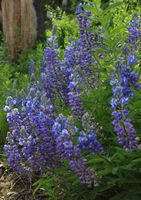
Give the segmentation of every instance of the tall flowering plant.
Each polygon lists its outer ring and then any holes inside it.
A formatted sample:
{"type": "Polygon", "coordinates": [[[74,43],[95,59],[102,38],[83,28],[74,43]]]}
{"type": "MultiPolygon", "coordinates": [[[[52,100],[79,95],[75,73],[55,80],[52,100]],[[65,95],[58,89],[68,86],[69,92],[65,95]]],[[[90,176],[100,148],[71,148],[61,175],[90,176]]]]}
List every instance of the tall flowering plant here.
{"type": "Polygon", "coordinates": [[[117,28],[111,30],[110,20],[113,16],[109,19],[108,11],[104,11],[89,4],[80,4],[77,11],[79,30],[79,38],[77,42],[72,42],[65,50],[63,58],[59,59],[59,48],[53,35],[49,40],[45,49],[40,68],[40,80],[36,80],[35,69],[31,69],[32,77],[29,88],[25,96],[20,101],[18,105],[18,101],[10,96],[7,100],[5,108],[7,112],[7,119],[10,127],[10,131],[7,137],[8,143],[5,147],[10,165],[17,173],[26,178],[30,178],[38,175],[39,177],[45,173],[51,177],[52,169],[56,168],[60,170],[65,161],[71,170],[75,173],[81,183],[87,184],[88,187],[99,187],[94,191],[103,191],[110,189],[117,194],[119,190],[115,188],[115,184],[118,189],[121,183],[127,182],[130,175],[123,170],[130,170],[137,178],[137,171],[140,168],[130,169],[136,164],[131,161],[137,158],[140,154],[139,138],[137,137],[135,128],[133,127],[134,121],[130,119],[130,102],[135,96],[134,90],[139,91],[140,87],[140,77],[137,71],[139,61],[140,41],[140,17],[135,15],[129,25],[127,37],[119,38],[116,32],[117,28]],[[91,22],[94,14],[98,15],[99,12],[103,16],[97,21],[99,28],[94,31],[91,22]],[[88,12],[83,9],[88,6],[88,12]],[[106,23],[105,18],[110,21],[106,23]],[[124,173],[125,179],[121,177],[124,173]],[[129,164],[130,160],[132,164],[129,164]]]}
{"type": "Polygon", "coordinates": [[[132,21],[129,23],[130,27],[128,28],[129,34],[127,40],[127,41],[123,50],[123,55],[118,61],[115,68],[115,71],[112,76],[113,79],[109,82],[113,86],[112,89],[114,97],[111,100],[111,108],[115,111],[111,112],[114,117],[113,124],[115,128],[115,132],[117,132],[118,136],[119,143],[128,151],[133,151],[134,149],[139,147],[139,141],[137,137],[136,136],[136,132],[132,125],[131,120],[128,116],[129,110],[127,106],[131,100],[129,99],[134,97],[133,87],[136,91],[137,90],[141,87],[141,83],[138,83],[139,79],[139,75],[135,72],[134,73],[133,68],[137,63],[137,50],[139,47],[139,42],[141,38],[140,26],[139,22],[140,18],[136,16],[134,16],[132,21]]]}
{"type": "Polygon", "coordinates": [[[46,95],[41,89],[37,82],[32,85],[32,86],[29,90],[25,99],[23,99],[21,107],[17,107],[16,102],[10,95],[7,99],[7,105],[5,106],[5,110],[8,110],[7,116],[7,120],[9,124],[10,128],[10,132],[8,134],[7,139],[10,143],[4,147],[7,153],[9,165],[13,168],[14,172],[15,171],[23,177],[27,178],[31,178],[35,174],[42,174],[46,172],[50,168],[57,165],[60,165],[59,156],[58,158],[57,154],[54,137],[52,131],[52,126],[54,122],[53,119],[53,108],[48,99],[47,101],[46,95]]]}

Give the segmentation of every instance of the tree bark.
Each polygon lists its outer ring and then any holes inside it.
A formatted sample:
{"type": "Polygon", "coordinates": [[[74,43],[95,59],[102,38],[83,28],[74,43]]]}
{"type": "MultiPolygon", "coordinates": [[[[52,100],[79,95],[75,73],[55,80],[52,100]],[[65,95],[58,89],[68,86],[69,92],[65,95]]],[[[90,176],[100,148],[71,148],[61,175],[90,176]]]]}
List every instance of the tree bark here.
{"type": "Polygon", "coordinates": [[[34,0],[34,3],[33,4],[35,8],[37,17],[37,38],[39,39],[43,39],[41,38],[45,39],[45,34],[46,26],[45,22],[47,18],[47,12],[45,8],[45,6],[48,1],[49,0],[34,0]]]}
{"type": "Polygon", "coordinates": [[[25,48],[32,45],[34,41],[37,37],[37,18],[35,9],[33,5],[33,0],[2,0],[1,4],[2,8],[2,19],[3,29],[5,40],[5,42],[9,50],[12,59],[15,60],[17,59],[19,52],[20,52],[25,48]]]}

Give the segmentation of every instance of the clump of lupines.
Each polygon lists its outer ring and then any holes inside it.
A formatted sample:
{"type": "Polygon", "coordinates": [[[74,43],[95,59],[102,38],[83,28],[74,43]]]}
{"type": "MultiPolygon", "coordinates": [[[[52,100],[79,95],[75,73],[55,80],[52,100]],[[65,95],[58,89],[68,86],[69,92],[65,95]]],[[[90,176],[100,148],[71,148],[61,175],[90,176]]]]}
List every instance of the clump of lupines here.
{"type": "Polygon", "coordinates": [[[130,102],[130,98],[134,97],[133,89],[132,88],[136,89],[136,90],[140,88],[140,84],[138,82],[139,77],[138,74],[133,71],[133,67],[136,63],[137,62],[136,53],[137,48],[139,44],[139,40],[141,37],[140,30],[140,26],[138,21],[138,17],[136,17],[137,21],[135,21],[135,19],[131,21],[130,26],[128,29],[129,33],[127,40],[126,47],[123,48],[123,57],[119,58],[119,59],[116,65],[115,71],[112,76],[113,80],[110,81],[110,83],[113,87],[112,89],[114,97],[111,100],[111,106],[113,110],[112,114],[114,117],[113,124],[115,128],[115,132],[117,132],[118,136],[119,144],[121,144],[126,150],[127,151],[132,151],[136,148],[138,148],[138,144],[139,142],[137,137],[136,136],[136,132],[134,128],[133,127],[131,120],[128,116],[129,111],[126,107],[126,105],[130,102]]]}
{"type": "MultiPolygon", "coordinates": [[[[80,144],[74,145],[73,142],[73,138],[76,134],[78,132],[78,128],[73,124],[73,118],[69,117],[68,119],[61,115],[54,120],[54,110],[50,103],[50,99],[47,99],[45,91],[41,89],[40,83],[35,81],[33,73],[32,77],[29,90],[25,98],[22,102],[22,107],[19,109],[13,107],[16,105],[16,101],[11,98],[13,97],[8,97],[7,102],[7,106],[5,106],[5,110],[10,111],[7,115],[7,119],[9,123],[10,127],[10,132],[7,139],[9,142],[9,144],[4,146],[7,153],[9,163],[13,169],[15,171],[23,177],[26,178],[31,178],[36,174],[40,175],[44,173],[49,173],[52,166],[61,166],[61,159],[67,159],[71,168],[76,174],[82,183],[86,183],[89,187],[93,186],[97,186],[100,178],[95,171],[91,170],[87,164],[87,160],[81,154],[83,149],[80,144]]],[[[100,146],[96,139],[91,138],[94,146],[95,144],[100,150],[100,146]]],[[[94,152],[94,148],[90,151],[94,152]]],[[[97,150],[95,152],[101,152],[97,150]]]]}
{"type": "Polygon", "coordinates": [[[10,133],[8,134],[8,138],[9,144],[4,146],[7,153],[9,165],[19,174],[23,177],[30,178],[34,174],[42,174],[47,171],[53,166],[60,165],[59,157],[56,151],[55,140],[52,131],[52,126],[54,122],[53,119],[53,108],[48,99],[47,101],[46,95],[40,88],[38,85],[32,85],[27,95],[26,99],[23,99],[22,106],[20,109],[14,107],[14,101],[12,102],[12,97],[8,97],[7,101],[8,105],[6,106],[10,106],[12,104],[11,111],[7,113],[7,119],[10,126],[10,133]]]}
{"type": "MultiPolygon", "coordinates": [[[[91,48],[95,47],[94,35],[92,31],[87,31],[86,28],[92,28],[88,19],[90,12],[85,12],[82,8],[82,4],[80,4],[78,12],[78,18],[80,30],[80,37],[78,42],[72,44],[66,48],[65,57],[63,62],[58,60],[58,48],[54,41],[54,37],[48,40],[49,45],[45,50],[44,57],[41,64],[41,82],[36,82],[36,77],[32,75],[29,91],[22,101],[17,109],[17,102],[8,96],[7,105],[4,109],[8,111],[7,117],[10,127],[10,131],[7,138],[9,144],[4,146],[7,152],[8,160],[12,168],[23,177],[28,178],[35,174],[41,174],[49,172],[53,166],[61,166],[62,160],[67,160],[71,169],[76,173],[82,183],[85,183],[89,186],[97,186],[100,178],[95,171],[88,166],[87,160],[83,155],[86,153],[97,154],[95,153],[103,154],[104,151],[95,133],[95,128],[91,122],[94,121],[89,117],[84,109],[80,96],[85,89],[90,89],[95,88],[96,75],[88,67],[93,66],[98,67],[98,63],[93,59],[91,48]],[[58,115],[57,107],[62,107],[58,104],[55,108],[51,105],[56,103],[56,98],[59,103],[69,103],[74,113],[78,120],[77,122],[82,123],[81,132],[72,122],[72,118],[68,118],[58,115]],[[84,86],[80,89],[79,84],[84,86]],[[81,15],[81,13],[86,15],[81,15]]],[[[136,49],[140,33],[135,26],[139,28],[139,24],[133,20],[130,25],[134,27],[128,31],[132,34],[128,36],[127,42],[130,46],[123,49],[124,56],[116,65],[115,73],[112,76],[113,80],[110,82],[113,87],[113,92],[114,96],[111,101],[111,105],[113,110],[114,122],[115,130],[118,134],[119,143],[128,151],[131,151],[138,146],[138,141],[135,136],[135,131],[128,116],[129,111],[125,106],[129,103],[130,97],[134,96],[131,87],[139,88],[138,79],[138,75],[133,72],[131,68],[136,61],[136,55],[131,51],[136,49]],[[123,62],[126,57],[127,63],[123,62]],[[135,48],[131,45],[135,44],[135,48]]],[[[103,45],[101,37],[98,37],[99,45],[103,45]]],[[[33,67],[30,73],[35,73],[35,68],[33,67]]],[[[100,26],[99,31],[103,30],[100,26]]]]}
{"type": "MultiPolygon", "coordinates": [[[[72,118],[70,116],[68,119],[61,115],[58,118],[57,117],[53,126],[53,130],[55,135],[56,141],[56,145],[61,158],[69,161],[69,165],[71,168],[76,174],[82,183],[86,183],[89,187],[98,185],[98,181],[100,177],[96,174],[97,173],[88,167],[86,158],[82,157],[81,154],[82,149],[80,144],[78,144],[74,145],[73,140],[73,136],[75,136],[78,131],[78,127],[74,126],[72,118]]],[[[92,141],[91,140],[93,146],[96,145],[99,149],[95,150],[98,152],[100,150],[101,152],[101,150],[98,146],[98,141],[96,144],[96,138],[94,144],[93,142],[93,138],[92,141]]]]}

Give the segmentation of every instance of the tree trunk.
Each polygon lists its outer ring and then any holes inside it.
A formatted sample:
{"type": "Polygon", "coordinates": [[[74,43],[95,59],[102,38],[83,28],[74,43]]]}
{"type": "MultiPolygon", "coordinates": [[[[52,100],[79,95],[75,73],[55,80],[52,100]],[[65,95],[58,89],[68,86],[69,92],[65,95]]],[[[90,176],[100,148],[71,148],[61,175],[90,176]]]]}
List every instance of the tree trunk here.
{"type": "Polygon", "coordinates": [[[45,6],[48,1],[49,0],[34,0],[34,3],[33,4],[35,8],[37,17],[37,35],[38,39],[43,39],[41,38],[45,39],[45,34],[46,26],[45,22],[47,18],[47,10],[46,12],[45,6]]]}
{"type": "Polygon", "coordinates": [[[25,48],[32,45],[37,36],[37,18],[35,9],[33,5],[33,0],[2,0],[1,4],[2,8],[2,17],[3,29],[5,40],[5,42],[9,50],[12,59],[16,61],[19,52],[20,52],[25,48]]]}

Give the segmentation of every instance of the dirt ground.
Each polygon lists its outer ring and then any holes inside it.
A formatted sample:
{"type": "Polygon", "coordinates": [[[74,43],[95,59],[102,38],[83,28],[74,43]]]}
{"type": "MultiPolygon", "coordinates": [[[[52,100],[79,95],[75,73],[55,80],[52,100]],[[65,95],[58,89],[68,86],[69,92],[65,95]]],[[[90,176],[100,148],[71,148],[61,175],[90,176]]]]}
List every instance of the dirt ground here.
{"type": "Polygon", "coordinates": [[[40,193],[36,195],[33,195],[33,189],[31,185],[29,184],[27,184],[19,177],[13,172],[9,169],[5,169],[5,168],[2,162],[0,162],[0,200],[46,200],[46,198],[44,195],[44,191],[40,191],[40,193]]]}

